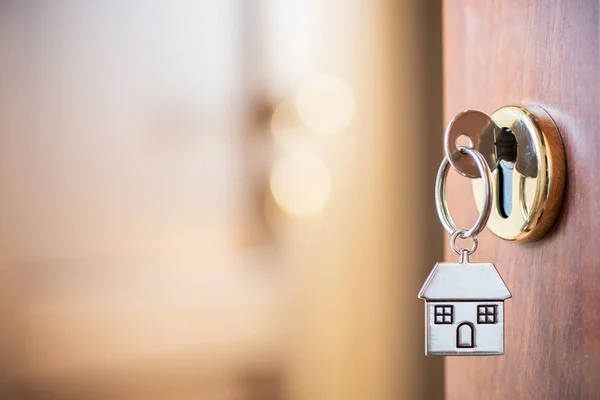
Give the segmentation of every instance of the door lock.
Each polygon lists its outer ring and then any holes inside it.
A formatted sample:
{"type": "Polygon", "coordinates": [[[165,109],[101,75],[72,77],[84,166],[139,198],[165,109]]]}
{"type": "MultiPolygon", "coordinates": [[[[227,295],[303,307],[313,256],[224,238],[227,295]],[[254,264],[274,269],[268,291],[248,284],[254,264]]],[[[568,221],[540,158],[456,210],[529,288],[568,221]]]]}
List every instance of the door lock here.
{"type": "Polygon", "coordinates": [[[566,168],[564,147],[558,128],[545,110],[538,106],[506,106],[489,115],[480,111],[470,110],[459,113],[451,122],[447,128],[445,144],[446,153],[452,155],[449,161],[460,174],[474,179],[472,184],[475,203],[480,210],[483,203],[481,187],[482,183],[477,168],[472,159],[459,151],[456,142],[459,137],[464,136],[468,137],[471,146],[480,152],[490,167],[494,192],[492,210],[487,226],[495,235],[503,239],[522,242],[539,240],[549,231],[559,213],[562,203],[566,182],[566,168]]]}

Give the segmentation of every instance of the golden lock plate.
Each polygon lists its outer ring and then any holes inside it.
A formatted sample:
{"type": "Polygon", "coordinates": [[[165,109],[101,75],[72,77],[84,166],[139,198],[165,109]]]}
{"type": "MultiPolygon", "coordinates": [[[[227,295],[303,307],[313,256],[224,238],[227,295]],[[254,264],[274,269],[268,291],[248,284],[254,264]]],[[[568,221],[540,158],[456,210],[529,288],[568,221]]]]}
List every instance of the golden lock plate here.
{"type": "MultiPolygon", "coordinates": [[[[508,128],[514,135],[516,142],[516,159],[511,162],[499,161],[492,169],[493,200],[492,209],[487,226],[494,234],[502,239],[521,242],[529,242],[538,240],[544,236],[553,225],[561,209],[566,183],[566,167],[564,146],[558,128],[545,110],[538,106],[506,106],[494,112],[490,117],[499,128],[508,128]]],[[[481,210],[483,203],[482,179],[473,179],[472,187],[476,205],[481,210]]]]}

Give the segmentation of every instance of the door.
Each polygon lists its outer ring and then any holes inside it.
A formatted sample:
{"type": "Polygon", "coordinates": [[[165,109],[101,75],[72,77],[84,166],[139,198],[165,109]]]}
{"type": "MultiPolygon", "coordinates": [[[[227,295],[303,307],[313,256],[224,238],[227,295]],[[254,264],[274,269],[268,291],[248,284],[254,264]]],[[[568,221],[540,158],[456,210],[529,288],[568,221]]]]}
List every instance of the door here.
{"type": "MultiPolygon", "coordinates": [[[[471,260],[494,262],[514,296],[506,302],[505,355],[500,357],[447,357],[445,371],[446,395],[448,399],[600,399],[600,249],[598,245],[600,205],[600,150],[598,94],[599,88],[599,14],[597,1],[529,1],[515,0],[495,1],[463,0],[445,2],[443,12],[444,77],[445,122],[462,109],[476,108],[490,113],[502,106],[514,103],[536,103],[548,110],[561,130],[566,150],[568,174],[568,183],[563,209],[553,229],[540,242],[525,245],[502,241],[487,230],[479,236],[480,247],[471,260]]],[[[476,208],[460,205],[473,203],[469,179],[454,175],[448,183],[448,196],[459,226],[469,226],[476,217],[476,208]]],[[[448,261],[456,257],[447,245],[444,253],[448,261]]]]}
{"type": "Polygon", "coordinates": [[[457,348],[474,348],[474,330],[472,325],[466,322],[460,324],[457,328],[457,348]]]}

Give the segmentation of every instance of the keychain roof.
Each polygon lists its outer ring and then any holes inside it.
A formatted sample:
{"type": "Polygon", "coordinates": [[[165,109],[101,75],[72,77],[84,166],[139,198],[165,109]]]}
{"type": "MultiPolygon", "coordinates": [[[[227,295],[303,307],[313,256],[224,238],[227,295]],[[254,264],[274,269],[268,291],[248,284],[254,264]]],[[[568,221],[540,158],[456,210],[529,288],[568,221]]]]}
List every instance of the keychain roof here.
{"type": "Polygon", "coordinates": [[[506,285],[493,264],[489,263],[438,263],[434,267],[418,295],[418,298],[429,300],[504,300],[512,296],[506,285]]]}

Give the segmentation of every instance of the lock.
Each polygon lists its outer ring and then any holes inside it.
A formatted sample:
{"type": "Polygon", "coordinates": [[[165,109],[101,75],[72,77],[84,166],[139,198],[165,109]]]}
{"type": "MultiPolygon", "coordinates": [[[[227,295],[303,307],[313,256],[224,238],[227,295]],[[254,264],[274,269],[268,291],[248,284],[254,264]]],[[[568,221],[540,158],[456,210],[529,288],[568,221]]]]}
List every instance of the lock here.
{"type": "Polygon", "coordinates": [[[553,225],[561,209],[566,183],[566,167],[564,146],[559,130],[547,112],[539,106],[507,106],[499,109],[489,116],[481,111],[469,110],[458,114],[451,122],[447,129],[445,142],[446,154],[452,154],[449,160],[458,172],[465,176],[473,178],[472,185],[475,202],[480,211],[483,205],[482,190],[482,181],[479,177],[479,173],[471,158],[467,157],[458,150],[456,140],[463,135],[469,138],[471,146],[481,153],[492,171],[493,201],[492,209],[487,226],[494,234],[502,239],[521,242],[529,242],[541,239],[553,225]]]}

